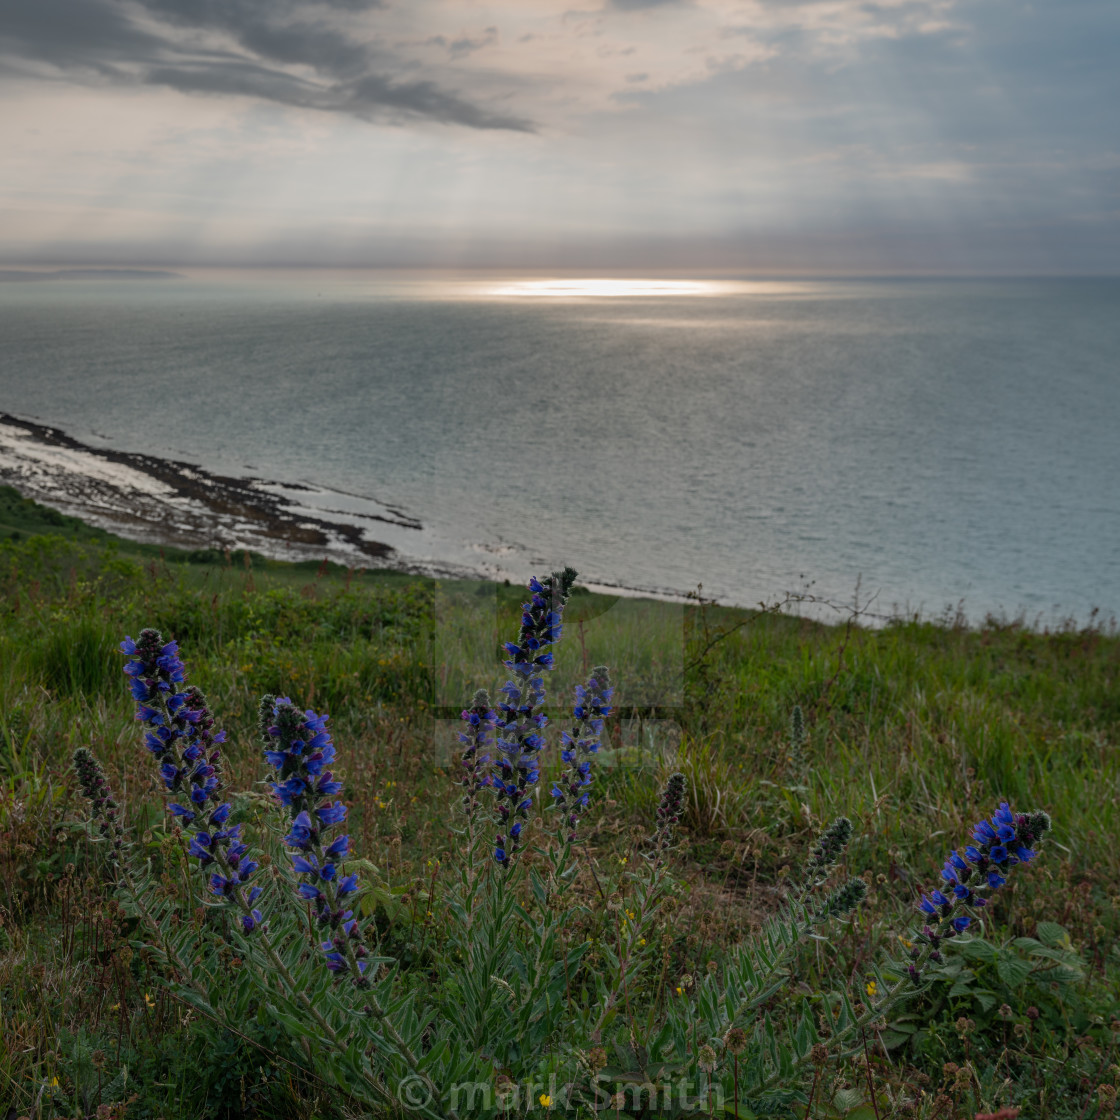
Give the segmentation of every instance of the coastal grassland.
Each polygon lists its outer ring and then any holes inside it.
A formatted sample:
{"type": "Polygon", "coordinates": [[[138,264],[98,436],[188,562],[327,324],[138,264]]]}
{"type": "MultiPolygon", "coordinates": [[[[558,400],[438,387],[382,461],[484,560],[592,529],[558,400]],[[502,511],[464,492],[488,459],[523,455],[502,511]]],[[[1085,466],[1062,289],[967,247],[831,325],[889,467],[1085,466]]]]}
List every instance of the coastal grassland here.
{"type": "MultiPolygon", "coordinates": [[[[828,1069],[813,1115],[957,1117],[1015,1102],[1033,1116],[1093,1120],[1110,1115],[1107,1088],[1120,1078],[1120,758],[1120,636],[1105,626],[1065,626],[1046,632],[995,619],[975,628],[907,619],[873,629],[768,612],[622,598],[578,590],[569,607],[550,690],[561,719],[573,686],[596,663],[610,664],[619,693],[586,824],[599,878],[580,885],[588,904],[572,928],[591,941],[590,968],[626,904],[623,872],[648,831],[661,781],[676,768],[689,778],[678,905],[661,934],[664,968],[658,1000],[685,976],[719,968],[725,950],[771,912],[819,826],[845,813],[857,828],[842,871],[867,877],[868,905],[830,942],[808,942],[771,1010],[776,1017],[828,997],[912,928],[918,890],[934,886],[947,849],[967,843],[970,826],[1005,797],[1018,809],[1045,808],[1056,826],[1042,857],[995,896],[982,949],[949,953],[937,984],[876,1029],[865,1059],[828,1069]],[[790,713],[800,705],[809,735],[800,749],[790,744],[790,713]]],[[[425,580],[395,573],[269,562],[259,557],[140,548],[0,496],[0,634],[0,1099],[26,1115],[77,1115],[87,1103],[133,1100],[128,1117],[345,1115],[346,1098],[304,1074],[280,1025],[235,1036],[188,1015],[127,947],[129,925],[98,893],[69,757],[81,745],[101,758],[133,824],[156,858],[167,835],[157,780],[141,746],[115,646],[147,624],[180,641],[192,676],[229,732],[227,775],[249,827],[267,808],[255,726],[258,696],[270,691],[331,714],[358,852],[377,870],[373,906],[384,949],[423,979],[442,931],[428,919],[454,846],[457,713],[477,687],[501,685],[500,644],[515,631],[523,591],[503,585],[425,580]]],[[[541,777],[544,792],[558,760],[547,761],[541,777]]]]}

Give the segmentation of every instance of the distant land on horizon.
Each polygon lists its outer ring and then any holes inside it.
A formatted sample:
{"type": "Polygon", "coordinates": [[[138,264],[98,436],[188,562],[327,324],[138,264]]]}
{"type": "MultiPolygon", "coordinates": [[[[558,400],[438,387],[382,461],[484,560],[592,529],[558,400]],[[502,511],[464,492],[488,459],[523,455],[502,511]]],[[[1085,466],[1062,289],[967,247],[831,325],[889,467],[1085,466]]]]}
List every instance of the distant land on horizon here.
{"type": "Polygon", "coordinates": [[[77,268],[42,271],[27,269],[0,269],[0,282],[38,282],[55,280],[116,279],[184,279],[181,273],[163,269],[125,268],[102,267],[104,268],[77,268]]]}

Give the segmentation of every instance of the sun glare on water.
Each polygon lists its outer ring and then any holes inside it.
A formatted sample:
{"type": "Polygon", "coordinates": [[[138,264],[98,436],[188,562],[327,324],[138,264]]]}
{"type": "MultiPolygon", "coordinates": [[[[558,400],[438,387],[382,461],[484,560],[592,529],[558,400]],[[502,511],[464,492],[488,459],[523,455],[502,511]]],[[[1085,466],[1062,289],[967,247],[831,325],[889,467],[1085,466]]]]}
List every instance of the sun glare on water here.
{"type": "Polygon", "coordinates": [[[715,282],[636,279],[594,279],[555,279],[512,282],[488,289],[486,294],[491,296],[582,299],[587,298],[678,296],[696,296],[716,294],[722,286],[715,282]]]}

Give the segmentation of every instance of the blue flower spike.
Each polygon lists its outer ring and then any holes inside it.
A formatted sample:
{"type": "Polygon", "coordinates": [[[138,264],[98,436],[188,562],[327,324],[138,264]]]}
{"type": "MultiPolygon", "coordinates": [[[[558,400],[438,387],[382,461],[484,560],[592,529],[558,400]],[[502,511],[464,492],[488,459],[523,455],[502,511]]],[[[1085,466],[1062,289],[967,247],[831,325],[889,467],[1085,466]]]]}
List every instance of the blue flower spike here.
{"type": "Polygon", "coordinates": [[[474,819],[480,806],[479,796],[482,790],[491,786],[491,780],[488,770],[492,759],[487,750],[494,744],[493,733],[498,716],[492,709],[489,695],[486,690],[477,690],[469,708],[462,711],[461,718],[466,726],[458,737],[463,749],[461,760],[463,775],[460,780],[464,790],[462,801],[464,815],[474,819]]]}
{"type": "MultiPolygon", "coordinates": [[[[930,949],[930,960],[941,960],[939,948],[941,942],[963,933],[972,922],[972,917],[962,912],[965,908],[980,909],[988,905],[990,894],[1006,884],[1006,875],[1018,864],[1030,862],[1037,855],[1033,847],[1051,827],[1050,817],[1044,812],[1014,813],[1007,802],[1001,802],[993,816],[977,823],[972,832],[973,844],[964,848],[963,856],[956,848],[950,853],[940,874],[949,894],[935,888],[922,896],[917,907],[930,920],[916,940],[930,949]]],[[[911,950],[910,976],[917,983],[920,979],[920,969],[917,962],[923,950],[916,944],[911,950]]]]}
{"type": "Polygon", "coordinates": [[[503,663],[512,676],[499,691],[504,695],[493,715],[493,745],[487,782],[494,795],[494,812],[497,829],[493,859],[503,867],[509,869],[522,843],[520,823],[527,819],[532,803],[532,789],[539,781],[539,754],[547,743],[541,732],[548,722],[543,710],[545,692],[543,674],[552,669],[554,662],[550,647],[561,639],[563,612],[578,573],[567,567],[541,580],[534,578],[529,581],[530,600],[523,604],[518,641],[505,644],[508,657],[503,663]]]}
{"type": "Polygon", "coordinates": [[[563,815],[563,828],[568,842],[575,842],[580,816],[588,804],[590,787],[592,783],[591,759],[600,749],[605,718],[610,715],[614,690],[611,686],[607,666],[595,666],[585,685],[577,685],[572,730],[562,732],[561,758],[566,768],[551,791],[556,807],[563,815]]]}
{"type": "Polygon", "coordinates": [[[275,771],[271,787],[278,804],[289,813],[289,833],[283,838],[291,858],[299,897],[309,904],[320,928],[328,937],[321,944],[327,968],[341,977],[348,975],[355,984],[364,987],[368,953],[359,924],[350,908],[359,892],[358,876],[341,874],[350,852],[350,837],[344,833],[332,836],[332,830],[345,822],[348,811],[343,802],[329,800],[343,790],[330,768],[337,753],[327,726],[328,716],[297,709],[288,698],[263,697],[261,704],[260,723],[266,758],[275,771]]]}
{"type": "Polygon", "coordinates": [[[241,838],[241,825],[227,826],[231,805],[221,801],[221,746],[227,735],[217,729],[204,694],[196,686],[186,684],[186,670],[175,641],[165,642],[159,632],[151,628],[142,630],[137,640],[127,636],[118,648],[128,659],[124,667],[136,708],[136,718],[145,725],[144,744],[156,764],[167,793],[178,798],[167,807],[187,836],[187,852],[208,875],[212,895],[235,902],[243,909],[242,925],[246,934],[266,927],[259,910],[250,909],[262,890],[248,885],[260,863],[245,857],[249,850],[241,838]]]}

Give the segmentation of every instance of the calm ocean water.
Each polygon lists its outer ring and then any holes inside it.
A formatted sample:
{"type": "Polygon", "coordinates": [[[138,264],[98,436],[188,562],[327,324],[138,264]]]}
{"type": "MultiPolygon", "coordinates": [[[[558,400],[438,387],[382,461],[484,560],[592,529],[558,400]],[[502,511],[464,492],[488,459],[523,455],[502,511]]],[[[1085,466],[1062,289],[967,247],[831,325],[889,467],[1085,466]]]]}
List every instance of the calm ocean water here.
{"type": "Polygon", "coordinates": [[[1085,617],[1092,606],[1120,612],[1120,281],[851,281],[550,285],[488,277],[427,279],[386,274],[197,276],[163,281],[90,280],[0,284],[0,409],[52,423],[89,442],[197,462],[213,470],[323,485],[397,506],[423,523],[424,531],[394,530],[382,536],[407,555],[520,577],[547,564],[571,562],[590,580],[661,591],[704,590],[727,601],[752,603],[813,581],[818,593],[849,600],[859,577],[880,610],[919,609],[931,615],[960,600],[974,621],[990,610],[1085,617]]]}

